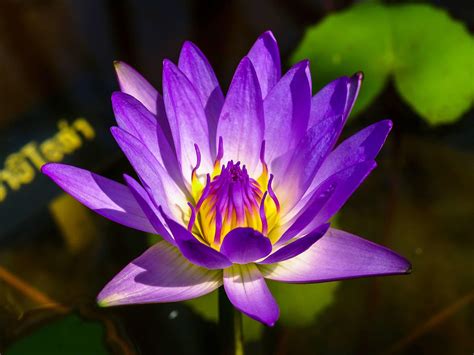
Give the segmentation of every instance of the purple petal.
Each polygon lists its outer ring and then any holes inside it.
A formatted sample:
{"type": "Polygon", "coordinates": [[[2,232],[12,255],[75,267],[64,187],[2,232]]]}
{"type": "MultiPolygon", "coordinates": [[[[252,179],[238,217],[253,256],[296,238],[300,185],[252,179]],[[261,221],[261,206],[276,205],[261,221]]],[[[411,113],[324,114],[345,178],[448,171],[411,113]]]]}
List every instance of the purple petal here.
{"type": "Polygon", "coordinates": [[[347,77],[341,77],[328,84],[315,95],[313,97],[311,101],[311,111],[308,126],[311,127],[325,120],[330,117],[344,115],[346,107],[348,92],[348,87],[350,79],[347,77]]]}
{"type": "MultiPolygon", "coordinates": [[[[303,230],[308,230],[307,226],[311,221],[315,219],[318,214],[323,208],[335,192],[337,187],[341,182],[345,176],[335,175],[325,181],[320,185],[316,191],[311,194],[311,196],[304,207],[292,218],[290,222],[285,224],[282,228],[284,232],[277,242],[278,244],[285,243],[297,235],[301,235],[303,230]]],[[[344,184],[345,180],[341,183],[344,184]]]]}
{"type": "Polygon", "coordinates": [[[215,148],[217,123],[224,101],[224,96],[220,87],[218,81],[212,68],[207,59],[197,46],[191,42],[186,41],[183,46],[180,54],[178,66],[180,70],[184,73],[195,88],[203,106],[206,114],[208,125],[212,156],[215,156],[216,146],[215,148]]]}
{"type": "Polygon", "coordinates": [[[157,127],[158,125],[156,119],[152,113],[148,110],[134,97],[121,92],[115,92],[112,96],[112,104],[115,117],[119,127],[141,140],[161,163],[161,156],[159,147],[157,127]]]}
{"type": "Polygon", "coordinates": [[[304,61],[293,66],[273,88],[264,101],[265,133],[266,148],[265,153],[266,160],[271,163],[274,158],[279,156],[292,148],[303,136],[307,128],[308,121],[311,104],[311,92],[310,83],[306,72],[309,66],[309,61],[304,61]]]}
{"type": "Polygon", "coordinates": [[[208,126],[206,117],[203,106],[197,92],[189,80],[172,62],[165,60],[163,64],[163,94],[166,112],[169,120],[178,158],[179,158],[185,179],[190,179],[193,167],[196,165],[196,159],[195,144],[198,144],[201,154],[201,165],[204,171],[212,171],[212,163],[210,153],[208,126]]]}
{"type": "Polygon", "coordinates": [[[142,103],[148,110],[154,114],[162,110],[162,97],[154,87],[134,69],[126,63],[118,61],[114,63],[121,91],[134,97],[142,103]]]}
{"type": "Polygon", "coordinates": [[[181,255],[177,249],[166,242],[161,241],[150,248],[144,253],[129,264],[112,279],[98,295],[97,300],[100,306],[112,306],[130,304],[173,302],[191,299],[207,294],[218,288],[222,283],[222,271],[208,270],[192,264],[181,255]]]}
{"type": "Polygon", "coordinates": [[[328,84],[315,95],[312,100],[310,117],[309,122],[310,127],[315,124],[332,116],[343,115],[343,119],[338,136],[342,130],[343,126],[347,120],[354,105],[359,92],[363,77],[362,73],[357,73],[351,77],[342,77],[328,84]]]}
{"type": "Polygon", "coordinates": [[[126,186],[88,171],[68,165],[52,163],[48,163],[42,167],[41,171],[48,176],[67,193],[83,204],[97,213],[113,221],[132,228],[155,234],[156,230],[153,227],[130,191],[126,186]]]}
{"type": "Polygon", "coordinates": [[[174,151],[164,133],[155,116],[148,110],[136,99],[130,95],[119,92],[115,92],[112,96],[112,102],[115,116],[119,127],[132,135],[141,141],[162,165],[166,168],[170,175],[184,187],[181,174],[181,170],[174,151]]]}
{"type": "Polygon", "coordinates": [[[256,71],[262,94],[263,99],[277,83],[281,76],[281,70],[280,55],[277,42],[271,31],[267,31],[260,36],[252,47],[247,55],[251,61],[256,71]]]}
{"type": "Polygon", "coordinates": [[[340,182],[336,187],[334,192],[321,210],[317,217],[312,223],[319,224],[324,223],[330,219],[335,214],[336,214],[354,192],[377,165],[374,161],[369,161],[357,164],[342,171],[337,174],[340,182]]]}
{"type": "Polygon", "coordinates": [[[363,72],[359,72],[355,74],[349,79],[348,88],[348,92],[345,110],[345,121],[348,118],[357,98],[363,79],[363,72]]]}
{"type": "Polygon", "coordinates": [[[305,205],[289,222],[285,223],[283,228],[290,230],[286,235],[282,236],[278,243],[282,243],[288,240],[293,236],[305,234],[322,224],[327,222],[345,203],[362,182],[375,167],[376,163],[372,160],[354,165],[339,172],[325,180],[313,193],[310,193],[306,199],[309,201],[305,205]],[[319,197],[321,194],[329,196],[329,198],[323,197],[319,197]],[[321,205],[317,206],[318,201],[321,201],[321,205]]]}
{"type": "Polygon", "coordinates": [[[376,123],[362,130],[345,140],[330,153],[322,165],[314,179],[312,186],[316,186],[333,174],[349,166],[365,161],[374,160],[384,143],[392,127],[392,122],[389,120],[385,120],[376,123]]]}
{"type": "Polygon", "coordinates": [[[166,241],[173,245],[176,245],[174,239],[168,230],[160,219],[160,214],[151,200],[148,194],[145,190],[136,180],[129,176],[125,174],[124,178],[130,190],[150,222],[159,235],[163,237],[166,241]]]}
{"type": "Polygon", "coordinates": [[[223,255],[227,256],[231,262],[239,264],[246,264],[262,258],[268,255],[272,249],[272,245],[269,239],[259,232],[251,228],[235,228],[228,233],[224,238],[220,251],[223,255]]]}
{"type": "Polygon", "coordinates": [[[387,275],[404,274],[410,272],[411,266],[406,259],[394,252],[384,247],[343,231],[330,228],[326,235],[305,252],[289,260],[270,265],[263,265],[259,267],[264,277],[278,281],[293,283],[313,283],[361,277],[387,275]]]}
{"type": "Polygon", "coordinates": [[[290,259],[304,252],[312,246],[316,242],[326,233],[328,229],[330,224],[325,224],[320,226],[311,232],[307,235],[296,240],[282,247],[262,261],[258,262],[258,264],[271,264],[282,261],[290,259]]]}
{"type": "Polygon", "coordinates": [[[115,139],[137,173],[140,179],[146,186],[150,188],[154,202],[158,205],[163,205],[167,213],[173,211],[172,215],[181,215],[181,210],[186,204],[186,200],[185,196],[164,168],[141,142],[136,138],[118,127],[112,127],[111,131],[115,139]]]}
{"type": "Polygon", "coordinates": [[[328,154],[336,137],[342,118],[333,116],[309,129],[294,150],[283,155],[273,161],[271,167],[275,177],[275,191],[283,206],[288,209],[291,209],[307,190],[319,168],[328,154]]]}
{"type": "Polygon", "coordinates": [[[258,268],[253,264],[248,264],[242,265],[236,264],[231,267],[224,270],[224,287],[227,295],[231,303],[240,311],[248,316],[269,326],[273,326],[279,317],[279,308],[258,268]]]}
{"type": "Polygon", "coordinates": [[[210,269],[222,269],[232,265],[228,258],[214,249],[197,240],[189,231],[179,224],[166,216],[163,212],[162,214],[166,221],[182,254],[190,261],[194,264],[210,269]]]}
{"type": "Polygon", "coordinates": [[[247,166],[250,173],[253,172],[259,160],[259,155],[264,133],[263,102],[256,74],[252,64],[248,58],[244,57],[240,63],[233,77],[219,120],[217,130],[217,137],[222,137],[224,145],[224,161],[229,160],[240,161],[247,166]]]}

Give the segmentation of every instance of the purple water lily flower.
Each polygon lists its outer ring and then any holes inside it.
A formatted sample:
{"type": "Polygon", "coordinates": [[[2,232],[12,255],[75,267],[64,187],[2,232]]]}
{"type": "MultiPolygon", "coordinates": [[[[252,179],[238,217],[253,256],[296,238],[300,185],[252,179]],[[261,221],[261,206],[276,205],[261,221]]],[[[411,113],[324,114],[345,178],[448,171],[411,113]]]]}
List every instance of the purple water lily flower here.
{"type": "Polygon", "coordinates": [[[129,264],[107,284],[98,297],[99,304],[105,306],[129,304],[182,301],[207,294],[223,285],[230,301],[241,312],[267,325],[273,325],[279,317],[279,308],[264,279],[293,283],[312,283],[370,276],[408,273],[410,265],[406,259],[388,249],[346,232],[329,227],[329,221],[377,164],[374,160],[393,125],[387,120],[375,123],[335,146],[357,96],[362,80],[362,74],[336,79],[312,97],[309,61],[298,62],[281,77],[279,49],[271,31],[259,37],[249,52],[239,63],[226,96],[222,92],[211,66],[201,51],[191,42],[184,43],[177,66],[166,59],[163,64],[163,97],[141,75],[125,63],[115,63],[121,91],[113,94],[112,103],[118,127],[112,127],[112,134],[134,168],[140,181],[126,175],[124,185],[82,169],[62,164],[46,164],[42,170],[65,191],[96,212],[120,224],[143,231],[161,235],[163,239],[129,264]]]}

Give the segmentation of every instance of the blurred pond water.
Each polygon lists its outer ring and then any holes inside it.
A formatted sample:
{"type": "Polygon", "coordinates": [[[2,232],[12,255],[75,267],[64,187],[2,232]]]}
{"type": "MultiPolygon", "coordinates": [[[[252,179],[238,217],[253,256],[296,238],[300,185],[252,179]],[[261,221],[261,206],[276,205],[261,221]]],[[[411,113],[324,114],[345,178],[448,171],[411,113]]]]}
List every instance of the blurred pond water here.
{"type": "MultiPolygon", "coordinates": [[[[245,0],[223,2],[211,1],[4,0],[0,4],[0,231],[0,354],[31,354],[218,354],[217,302],[214,294],[192,302],[121,307],[104,309],[95,304],[95,296],[109,279],[131,260],[143,252],[157,238],[117,225],[95,214],[65,194],[38,172],[45,160],[55,160],[80,166],[117,180],[131,169],[108,132],[113,123],[110,95],[117,87],[111,62],[121,58],[140,70],[155,86],[160,87],[162,58],[176,60],[183,41],[191,38],[210,58],[223,87],[227,87],[235,66],[261,32],[271,28],[279,41],[284,67],[288,67],[306,29],[328,15],[350,8],[352,1],[265,0],[257,3],[245,0]]],[[[392,81],[388,81],[371,103],[348,122],[343,138],[376,121],[389,117],[394,121],[394,128],[378,159],[378,166],[333,221],[337,226],[395,250],[413,262],[412,275],[308,285],[270,285],[280,305],[282,317],[274,328],[265,328],[248,318],[244,321],[247,353],[251,354],[470,354],[474,349],[474,296],[472,223],[474,214],[474,131],[472,106],[451,124],[432,126],[401,97],[392,81]]],[[[431,2],[472,31],[474,24],[472,1],[431,2]]]]}

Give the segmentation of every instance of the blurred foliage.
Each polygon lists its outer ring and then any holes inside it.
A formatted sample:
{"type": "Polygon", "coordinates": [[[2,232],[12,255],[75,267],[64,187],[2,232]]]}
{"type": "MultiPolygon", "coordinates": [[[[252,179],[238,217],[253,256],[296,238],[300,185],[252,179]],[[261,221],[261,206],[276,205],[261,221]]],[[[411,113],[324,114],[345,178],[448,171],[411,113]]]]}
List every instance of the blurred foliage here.
{"type": "Polygon", "coordinates": [[[49,323],[36,331],[20,339],[11,346],[6,353],[6,355],[23,355],[27,354],[70,355],[80,355],[85,354],[92,355],[109,354],[104,342],[104,330],[101,324],[83,320],[74,315],[70,315],[53,322],[49,323]]]}
{"type": "MultiPolygon", "coordinates": [[[[218,322],[218,292],[217,290],[209,294],[195,299],[184,302],[189,306],[199,315],[208,321],[216,323],[218,322]]],[[[263,326],[258,322],[253,320],[248,317],[244,316],[243,319],[243,323],[244,339],[247,341],[253,341],[258,340],[262,336],[263,330],[263,326]]]]}
{"type": "Polygon", "coordinates": [[[454,20],[443,10],[427,5],[418,4],[400,5],[385,5],[374,3],[362,3],[339,13],[328,16],[318,24],[308,29],[302,41],[292,56],[292,63],[308,57],[311,61],[314,85],[318,89],[336,77],[353,73],[362,70],[365,75],[364,84],[355,107],[355,112],[363,110],[379,95],[390,77],[394,78],[395,85],[400,95],[419,115],[432,124],[449,123],[455,121],[472,106],[474,98],[474,40],[463,24],[454,20]]]}
{"type": "MultiPolygon", "coordinates": [[[[279,304],[280,310],[280,315],[279,324],[285,326],[302,327],[307,326],[313,323],[320,312],[331,303],[335,291],[339,283],[337,282],[318,284],[296,285],[267,281],[269,288],[279,304]]],[[[193,300],[185,302],[195,311],[207,320],[217,322],[218,318],[218,303],[217,290],[210,294],[193,300]]],[[[262,334],[263,329],[263,325],[245,316],[244,317],[244,338],[248,341],[254,341],[259,339],[262,334]]]]}

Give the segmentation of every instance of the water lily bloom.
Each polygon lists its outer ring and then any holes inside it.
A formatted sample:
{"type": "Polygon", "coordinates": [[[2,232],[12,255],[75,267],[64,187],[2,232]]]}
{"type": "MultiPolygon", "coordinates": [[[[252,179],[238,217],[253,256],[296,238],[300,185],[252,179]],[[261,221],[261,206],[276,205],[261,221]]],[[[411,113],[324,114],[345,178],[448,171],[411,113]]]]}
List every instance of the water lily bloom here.
{"type": "Polygon", "coordinates": [[[298,62],[282,76],[278,44],[270,31],[259,37],[249,52],[239,63],[225,96],[211,66],[201,51],[191,42],[184,42],[177,65],[166,59],[163,64],[162,96],[130,65],[120,62],[115,63],[121,91],[113,94],[112,103],[118,126],[111,129],[113,136],[135,170],[140,181],[124,174],[125,185],[76,167],[53,163],[45,165],[42,171],[74,198],[101,215],[125,226],[160,235],[163,239],[130,263],[109,282],[99,294],[98,301],[102,306],[180,301],[199,297],[223,286],[230,301],[241,312],[267,325],[273,325],[279,317],[279,308],[264,279],[293,283],[313,283],[369,276],[403,274],[410,270],[409,262],[391,250],[344,231],[331,228],[328,223],[376,165],[374,160],[393,125],[388,119],[371,125],[335,146],[355,101],[362,81],[362,74],[336,79],[313,96],[308,61],[298,62]]]}

